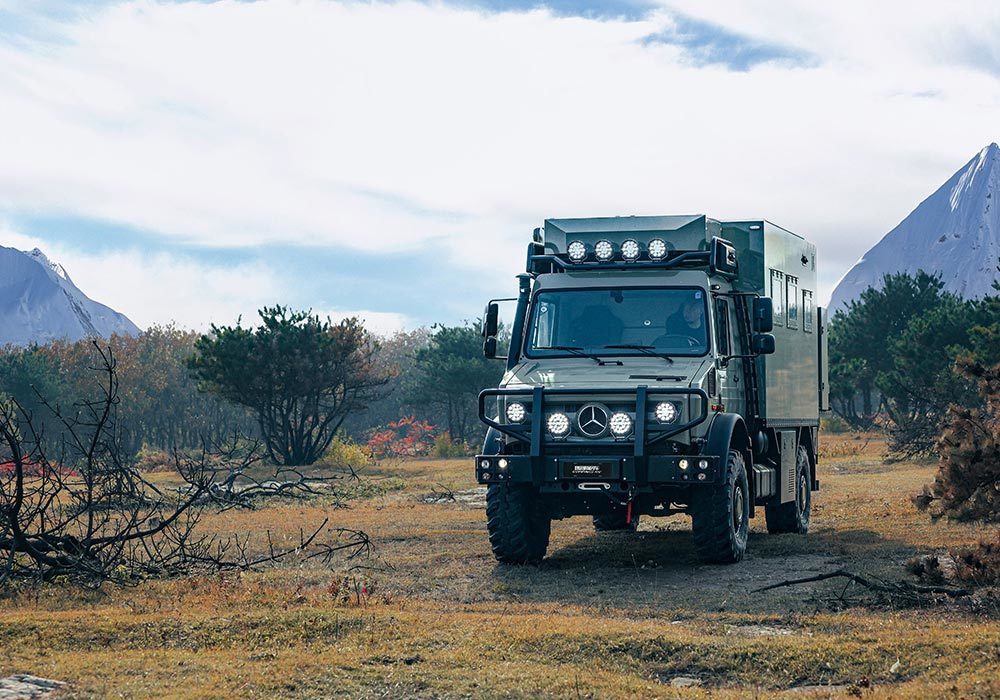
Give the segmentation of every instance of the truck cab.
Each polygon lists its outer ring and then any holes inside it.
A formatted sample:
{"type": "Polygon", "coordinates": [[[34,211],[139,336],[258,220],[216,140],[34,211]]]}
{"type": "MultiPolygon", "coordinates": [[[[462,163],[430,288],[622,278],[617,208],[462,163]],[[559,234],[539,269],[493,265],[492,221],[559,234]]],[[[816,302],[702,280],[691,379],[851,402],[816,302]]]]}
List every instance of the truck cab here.
{"type": "Polygon", "coordinates": [[[525,272],[519,276],[514,316],[509,328],[499,327],[499,300],[488,303],[483,326],[485,356],[507,361],[500,385],[479,395],[479,418],[489,427],[482,452],[475,460],[476,479],[487,486],[487,516],[491,547],[500,563],[535,563],[545,556],[552,521],[578,515],[591,516],[597,530],[635,530],[641,517],[690,513],[696,550],[707,562],[739,562],[746,549],[749,521],[762,506],[769,533],[807,533],[817,468],[819,411],[826,409],[826,359],[823,311],[816,306],[816,249],[809,241],[765,221],[724,222],[699,216],[548,219],[529,245],[525,272]],[[504,331],[511,337],[506,355],[499,356],[504,331]]]}

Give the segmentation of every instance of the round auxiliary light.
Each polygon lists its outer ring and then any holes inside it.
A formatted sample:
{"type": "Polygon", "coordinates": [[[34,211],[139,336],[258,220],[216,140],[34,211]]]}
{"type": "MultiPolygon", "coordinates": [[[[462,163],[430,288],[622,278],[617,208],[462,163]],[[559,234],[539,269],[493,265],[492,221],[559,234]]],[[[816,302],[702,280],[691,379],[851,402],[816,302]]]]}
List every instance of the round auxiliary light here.
{"type": "Polygon", "coordinates": [[[662,423],[670,423],[677,419],[678,413],[676,406],[670,402],[662,402],[657,404],[655,411],[655,415],[658,421],[662,423]]]}
{"type": "Polygon", "coordinates": [[[627,413],[621,412],[617,412],[611,415],[609,422],[610,432],[617,437],[623,437],[627,435],[632,431],[633,423],[632,419],[627,413]]]}
{"type": "Polygon", "coordinates": [[[651,260],[658,261],[666,257],[667,251],[666,243],[661,239],[657,238],[650,241],[647,248],[648,253],[651,260]]]}
{"type": "Polygon", "coordinates": [[[614,253],[614,248],[611,242],[607,240],[601,240],[596,243],[594,248],[596,257],[599,261],[604,262],[610,261],[613,257],[614,253]]]}
{"type": "Polygon", "coordinates": [[[689,460],[687,459],[683,459],[679,460],[678,465],[681,470],[687,470],[689,466],[689,460]]]}
{"type": "Polygon", "coordinates": [[[698,465],[699,469],[703,469],[703,470],[708,468],[709,464],[708,460],[704,459],[700,459],[702,460],[699,460],[698,465]]]}
{"type": "Polygon", "coordinates": [[[639,243],[635,240],[631,239],[626,239],[621,245],[622,258],[628,262],[634,261],[638,259],[641,251],[639,243]]]}
{"type": "Polygon", "coordinates": [[[508,420],[512,423],[520,423],[526,418],[526,409],[523,403],[517,402],[511,402],[506,409],[506,415],[508,420]]]}
{"type": "Polygon", "coordinates": [[[560,437],[568,434],[570,427],[570,419],[565,413],[553,413],[548,418],[546,424],[549,433],[555,436],[560,437]]]}
{"type": "Polygon", "coordinates": [[[509,461],[504,458],[500,458],[497,463],[498,468],[502,471],[507,469],[508,467],[508,462],[509,461]]]}
{"type": "Polygon", "coordinates": [[[574,262],[581,262],[586,258],[587,252],[585,244],[581,241],[571,241],[567,247],[567,251],[569,259],[574,262]]]}

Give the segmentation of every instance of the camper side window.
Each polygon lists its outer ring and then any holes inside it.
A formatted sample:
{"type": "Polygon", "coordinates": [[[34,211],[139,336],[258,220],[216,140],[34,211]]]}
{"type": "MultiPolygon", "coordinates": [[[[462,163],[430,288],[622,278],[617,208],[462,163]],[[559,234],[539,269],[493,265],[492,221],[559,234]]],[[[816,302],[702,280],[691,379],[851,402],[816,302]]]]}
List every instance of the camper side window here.
{"type": "Polygon", "coordinates": [[[784,296],[785,292],[784,275],[781,271],[771,269],[770,294],[773,305],[773,316],[775,325],[783,325],[785,309],[784,296]]]}
{"type": "Polygon", "coordinates": [[[802,310],[803,318],[803,331],[812,333],[813,329],[813,292],[809,290],[802,290],[803,300],[802,310]]]}
{"type": "Polygon", "coordinates": [[[798,317],[798,278],[790,275],[786,276],[787,284],[787,292],[786,296],[787,304],[787,327],[791,329],[797,329],[799,320],[798,317]]]}

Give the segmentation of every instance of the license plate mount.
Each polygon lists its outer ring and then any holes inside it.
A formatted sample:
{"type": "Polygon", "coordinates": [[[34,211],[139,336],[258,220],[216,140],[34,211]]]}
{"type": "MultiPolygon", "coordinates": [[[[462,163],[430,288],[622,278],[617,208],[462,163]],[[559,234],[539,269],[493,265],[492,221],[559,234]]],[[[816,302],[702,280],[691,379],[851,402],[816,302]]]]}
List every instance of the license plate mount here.
{"type": "Polygon", "coordinates": [[[561,465],[561,477],[572,479],[608,479],[615,478],[614,470],[616,462],[612,460],[598,459],[575,459],[573,460],[562,460],[561,465]]]}

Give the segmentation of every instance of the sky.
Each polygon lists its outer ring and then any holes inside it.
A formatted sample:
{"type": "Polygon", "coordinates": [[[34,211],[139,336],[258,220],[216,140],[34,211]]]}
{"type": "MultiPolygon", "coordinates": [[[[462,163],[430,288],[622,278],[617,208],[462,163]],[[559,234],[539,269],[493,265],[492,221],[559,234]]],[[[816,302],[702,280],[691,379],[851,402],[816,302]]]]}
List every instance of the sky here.
{"type": "Polygon", "coordinates": [[[549,217],[701,213],[720,219],[767,218],[818,243],[822,299],[860,256],[979,150],[1000,136],[1000,3],[749,0],[550,0],[457,0],[452,2],[283,0],[197,2],[0,0],[0,245],[43,249],[90,296],[123,312],[141,326],[172,322],[195,329],[252,318],[260,305],[282,303],[338,318],[358,314],[378,333],[476,318],[489,298],[511,296],[532,229],[549,217]]]}

